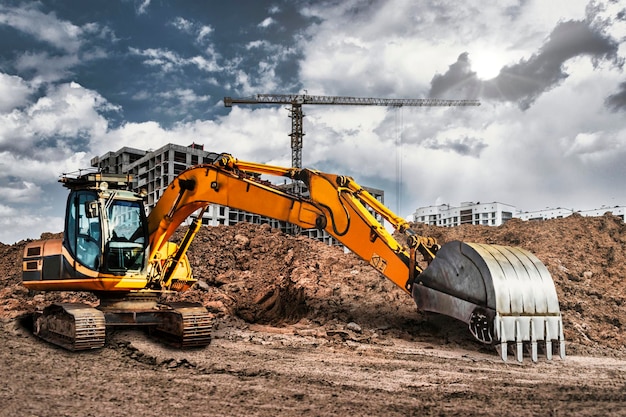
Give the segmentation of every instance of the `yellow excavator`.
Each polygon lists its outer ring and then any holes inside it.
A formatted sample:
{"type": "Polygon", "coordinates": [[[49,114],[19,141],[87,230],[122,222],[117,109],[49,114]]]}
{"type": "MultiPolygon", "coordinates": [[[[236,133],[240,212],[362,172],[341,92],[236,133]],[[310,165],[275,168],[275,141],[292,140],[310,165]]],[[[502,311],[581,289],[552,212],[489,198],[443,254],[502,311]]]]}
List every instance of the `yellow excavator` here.
{"type": "Polygon", "coordinates": [[[106,326],[148,326],[155,334],[180,347],[207,346],[211,339],[211,317],[201,304],[161,303],[162,294],[187,290],[196,282],[185,253],[199,229],[204,211],[213,203],[290,223],[304,229],[324,230],[411,296],[420,310],[443,314],[465,322],[477,341],[497,346],[504,361],[510,349],[521,362],[526,351],[535,362],[541,349],[549,360],[555,352],[564,359],[565,349],[562,320],[555,285],[546,267],[532,253],[520,248],[453,241],[441,246],[432,238],[417,235],[410,227],[410,223],[393,213],[351,178],[309,169],[291,168],[241,161],[228,154],[215,154],[212,161],[186,169],[169,185],[147,218],[144,211],[142,192],[133,192],[131,176],[95,173],[61,177],[60,182],[69,189],[63,238],[30,242],[25,248],[23,260],[23,285],[29,289],[43,291],[87,291],[98,295],[99,305],[76,303],[55,303],[34,314],[34,333],[43,339],[71,350],[99,348],[105,344],[106,326]],[[298,182],[303,192],[296,194],[262,179],[264,175],[284,177],[298,182]],[[180,225],[195,213],[195,219],[178,245],[169,240],[180,225]],[[399,243],[377,218],[389,222],[407,242],[399,243]]]}

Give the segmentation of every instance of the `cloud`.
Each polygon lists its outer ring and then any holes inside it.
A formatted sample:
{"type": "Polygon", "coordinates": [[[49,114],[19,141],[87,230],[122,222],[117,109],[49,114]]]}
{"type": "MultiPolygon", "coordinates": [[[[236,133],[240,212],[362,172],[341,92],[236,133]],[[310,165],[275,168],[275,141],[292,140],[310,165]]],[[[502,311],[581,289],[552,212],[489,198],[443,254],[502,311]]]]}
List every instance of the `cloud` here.
{"type": "Polygon", "coordinates": [[[158,99],[158,104],[154,110],[176,117],[178,120],[193,119],[189,114],[194,114],[193,110],[198,106],[208,107],[208,102],[212,97],[209,95],[197,95],[192,89],[186,88],[177,88],[165,91],[154,94],[158,99]]]}
{"type": "Polygon", "coordinates": [[[230,152],[240,159],[271,163],[290,163],[290,139],[288,135],[290,123],[285,110],[281,106],[253,110],[234,106],[229,115],[213,120],[197,120],[180,122],[169,128],[165,127],[154,121],[138,123],[126,123],[99,136],[91,142],[91,151],[94,155],[101,155],[109,151],[119,149],[130,144],[138,149],[156,149],[168,143],[187,145],[194,143],[205,144],[205,149],[217,152],[230,152]]]}
{"type": "Polygon", "coordinates": [[[577,134],[571,144],[569,144],[564,154],[565,157],[575,156],[582,161],[602,161],[615,154],[626,153],[626,144],[623,136],[616,132],[595,131],[591,133],[581,133],[577,134]]]}
{"type": "Polygon", "coordinates": [[[459,99],[464,98],[468,99],[470,98],[474,99],[477,98],[480,81],[478,79],[475,72],[472,71],[468,53],[464,52],[459,56],[454,64],[450,65],[448,71],[444,74],[436,74],[431,81],[431,87],[429,96],[435,98],[455,98],[459,99]]]}
{"type": "Polygon", "coordinates": [[[607,97],[605,101],[606,105],[610,108],[615,111],[622,110],[626,110],[626,82],[622,82],[619,87],[619,91],[618,92],[607,97]]]}
{"type": "Polygon", "coordinates": [[[66,159],[84,149],[90,138],[107,130],[108,122],[100,113],[115,112],[120,110],[106,101],[100,94],[84,88],[76,83],[68,83],[48,88],[45,95],[35,100],[28,106],[0,114],[0,152],[10,152],[16,157],[34,161],[46,161],[53,162],[66,159]]]}
{"type": "Polygon", "coordinates": [[[36,39],[45,42],[59,50],[67,52],[75,52],[81,47],[81,39],[82,29],[68,21],[63,20],[59,20],[54,12],[46,14],[40,11],[37,3],[31,3],[20,7],[14,7],[0,6],[0,24],[7,25],[30,35],[36,39]]]}
{"type": "Polygon", "coordinates": [[[159,97],[169,100],[174,100],[181,104],[182,106],[186,107],[192,104],[203,103],[207,102],[211,97],[207,95],[201,96],[197,95],[192,89],[186,89],[178,88],[173,90],[164,92],[158,94],[159,97]]]}
{"type": "Polygon", "coordinates": [[[485,97],[508,101],[519,102],[521,108],[526,109],[535,101],[538,96],[557,85],[568,76],[563,66],[565,62],[575,57],[582,56],[590,56],[595,64],[603,60],[609,61],[619,65],[619,61],[617,57],[618,43],[611,38],[595,30],[584,21],[567,21],[558,24],[539,51],[527,60],[522,60],[517,64],[505,67],[495,79],[484,83],[482,93],[485,97]]]}
{"type": "MultiPolygon", "coordinates": [[[[55,183],[59,173],[87,167],[91,158],[125,146],[153,150],[167,143],[203,143],[206,150],[230,152],[242,159],[289,166],[291,121],[284,106],[236,106],[226,113],[213,102],[225,89],[229,95],[282,92],[372,97],[414,97],[481,98],[481,107],[463,109],[305,106],[303,165],[353,176],[359,183],[385,189],[387,199],[402,216],[439,198],[452,204],[467,200],[502,201],[528,209],[553,205],[577,207],[607,196],[624,197],[617,184],[625,174],[626,134],[620,114],[626,107],[626,84],[620,69],[624,35],[615,10],[590,7],[601,4],[624,8],[617,3],[595,2],[586,10],[587,0],[554,0],[548,8],[542,2],[510,1],[498,6],[479,2],[414,2],[403,0],[358,0],[309,2],[256,7],[233,18],[233,23],[176,12],[185,8],[167,7],[174,13],[134,16],[158,5],[152,1],[130,0],[128,16],[100,22],[77,23],[106,12],[92,9],[64,28],[66,15],[40,12],[55,8],[47,3],[32,3],[23,11],[0,5],[0,28],[29,46],[11,48],[0,74],[0,192],[14,200],[0,203],[4,229],[23,237],[14,225],[27,216],[34,232],[61,230],[63,217],[52,215],[51,206],[62,211],[64,190],[55,183]],[[12,17],[18,15],[41,28],[29,28],[12,17]],[[31,200],[40,194],[42,202],[34,212],[31,200]],[[125,35],[118,40],[110,26],[125,35]],[[51,34],[43,33],[48,18],[51,34]],[[147,31],[159,25],[161,33],[147,31]],[[98,69],[93,60],[104,59],[98,69]]],[[[0,229],[0,242],[8,239],[0,229]]]]}
{"type": "Polygon", "coordinates": [[[166,49],[150,48],[142,50],[137,48],[129,48],[130,53],[144,58],[144,64],[150,66],[158,67],[165,72],[170,72],[182,70],[186,67],[191,66],[205,72],[217,72],[222,69],[214,57],[208,59],[200,55],[197,55],[190,58],[184,58],[177,53],[166,49]]]}
{"type": "Polygon", "coordinates": [[[39,9],[43,6],[38,2],[31,2],[18,7],[0,6],[0,26],[7,26],[23,34],[36,43],[26,42],[29,46],[16,53],[15,60],[11,62],[15,70],[24,78],[29,78],[36,84],[50,83],[69,78],[72,73],[72,69],[79,64],[83,65],[92,60],[106,57],[106,52],[102,49],[95,46],[96,42],[102,41],[109,42],[115,42],[119,40],[108,26],[93,22],[88,22],[79,26],[67,20],[61,19],[53,12],[45,13],[39,9]],[[45,43],[45,52],[38,43],[45,43]]]}
{"type": "Polygon", "coordinates": [[[138,15],[146,14],[147,12],[148,7],[150,6],[151,0],[139,0],[138,4],[136,1],[136,5],[137,3],[138,5],[136,10],[138,15]]]}
{"type": "Polygon", "coordinates": [[[62,232],[64,220],[62,216],[47,216],[15,209],[14,207],[4,205],[0,203],[0,242],[8,244],[13,244],[19,241],[27,239],[39,238],[42,232],[62,232]]]}
{"type": "Polygon", "coordinates": [[[299,52],[290,45],[277,44],[264,40],[257,40],[246,43],[245,48],[249,55],[259,57],[254,65],[247,65],[233,61],[233,68],[235,77],[232,83],[235,90],[241,95],[250,95],[260,93],[270,93],[280,91],[291,92],[300,88],[299,86],[289,79],[288,75],[281,71],[283,67],[296,58],[299,52]]]}
{"type": "Polygon", "coordinates": [[[72,74],[72,68],[79,64],[81,60],[79,56],[74,54],[70,54],[54,56],[46,52],[26,52],[18,57],[15,63],[15,68],[22,74],[30,74],[32,83],[36,85],[43,84],[52,83],[66,79],[72,74]]]}
{"type": "Polygon", "coordinates": [[[180,17],[176,17],[171,24],[176,28],[182,32],[195,37],[195,43],[199,44],[203,44],[207,42],[210,35],[214,32],[214,28],[210,25],[203,24],[180,17]]]}
{"type": "Polygon", "coordinates": [[[501,69],[498,76],[490,80],[480,80],[472,69],[470,54],[466,52],[462,53],[454,64],[450,65],[446,73],[435,75],[431,81],[430,97],[442,98],[485,98],[518,103],[521,109],[527,109],[542,94],[560,84],[568,75],[564,66],[567,61],[576,57],[589,56],[596,67],[601,61],[607,61],[620,68],[622,62],[618,56],[618,42],[591,26],[588,21],[570,21],[558,23],[540,49],[529,58],[520,60],[517,64],[508,65],[501,69]]]}
{"type": "Polygon", "coordinates": [[[428,140],[423,142],[422,145],[426,148],[434,150],[438,150],[451,151],[463,156],[469,156],[477,158],[480,157],[481,152],[488,146],[483,140],[473,137],[465,136],[454,138],[447,137],[442,140],[428,140]]]}
{"type": "Polygon", "coordinates": [[[0,194],[3,195],[3,200],[8,203],[36,203],[42,195],[42,191],[41,187],[32,182],[26,181],[16,181],[10,183],[5,186],[0,185],[0,194]]]}
{"type": "Polygon", "coordinates": [[[2,73],[0,73],[0,113],[8,112],[15,108],[21,107],[27,104],[30,96],[33,92],[33,88],[20,77],[2,73]]]}
{"type": "Polygon", "coordinates": [[[259,29],[260,28],[262,28],[264,29],[276,23],[273,17],[268,17],[258,24],[259,29]]]}

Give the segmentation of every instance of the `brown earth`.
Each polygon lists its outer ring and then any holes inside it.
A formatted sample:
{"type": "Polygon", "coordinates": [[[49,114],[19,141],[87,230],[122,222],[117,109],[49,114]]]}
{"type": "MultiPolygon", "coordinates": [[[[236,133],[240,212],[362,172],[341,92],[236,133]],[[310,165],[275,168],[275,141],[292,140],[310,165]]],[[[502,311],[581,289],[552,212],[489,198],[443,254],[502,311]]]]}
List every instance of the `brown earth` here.
{"type": "Polygon", "coordinates": [[[302,237],[288,236],[264,226],[242,224],[231,227],[203,228],[188,253],[200,285],[175,298],[202,302],[215,316],[214,340],[208,348],[183,352],[166,348],[137,330],[114,330],[108,333],[106,348],[94,352],[71,353],[39,341],[29,333],[27,315],[53,301],[65,300],[95,302],[92,295],[76,293],[30,293],[20,285],[21,256],[25,242],[0,247],[0,375],[7,383],[0,385],[0,416],[95,416],[328,415],[626,415],[626,323],[624,278],[626,274],[626,225],[617,217],[586,218],[576,216],[543,222],[510,221],[501,227],[463,226],[452,229],[413,225],[418,234],[436,237],[442,244],[453,239],[525,247],[545,263],[555,282],[563,315],[568,357],[563,359],[502,363],[493,348],[474,342],[464,325],[448,318],[416,311],[414,300],[352,254],[302,237]]]}

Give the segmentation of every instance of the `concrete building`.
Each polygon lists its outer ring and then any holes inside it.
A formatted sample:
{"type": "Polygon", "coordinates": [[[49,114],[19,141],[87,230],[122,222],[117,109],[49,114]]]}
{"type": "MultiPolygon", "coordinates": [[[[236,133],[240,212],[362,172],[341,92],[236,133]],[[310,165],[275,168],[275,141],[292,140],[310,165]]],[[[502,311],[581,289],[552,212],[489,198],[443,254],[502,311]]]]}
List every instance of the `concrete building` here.
{"type": "Polygon", "coordinates": [[[624,220],[626,215],[626,206],[619,206],[611,207],[603,206],[599,209],[585,210],[578,210],[563,208],[547,208],[543,210],[531,211],[518,211],[515,206],[496,202],[492,203],[482,203],[463,202],[459,208],[445,204],[437,206],[432,206],[417,208],[413,215],[413,221],[437,226],[450,227],[466,224],[498,226],[515,217],[525,221],[533,221],[563,218],[576,213],[581,215],[594,217],[603,215],[608,212],[624,220]]]}
{"type": "Polygon", "coordinates": [[[626,206],[613,206],[615,207],[602,206],[601,208],[597,209],[586,210],[582,210],[577,212],[583,216],[601,216],[608,212],[615,216],[620,217],[624,222],[626,214],[626,206]]]}
{"type": "Polygon", "coordinates": [[[626,206],[613,206],[615,207],[602,206],[601,208],[588,210],[579,210],[560,208],[548,208],[541,210],[526,212],[519,212],[516,216],[523,220],[545,220],[566,217],[575,213],[587,217],[598,217],[603,215],[608,212],[619,217],[623,220],[625,219],[626,211],[626,206]]]}
{"type": "Polygon", "coordinates": [[[418,208],[413,214],[414,221],[431,225],[446,227],[452,227],[464,224],[498,226],[509,220],[513,217],[516,210],[514,206],[498,202],[486,203],[463,202],[460,207],[451,206],[447,204],[418,208]]]}
{"type": "MultiPolygon", "coordinates": [[[[104,172],[126,174],[132,174],[134,181],[133,188],[146,190],[147,194],[145,203],[148,212],[154,207],[162,195],[165,188],[173,181],[176,176],[190,166],[211,162],[217,157],[217,153],[205,151],[203,145],[193,144],[186,146],[171,144],[167,144],[155,150],[146,151],[126,147],[114,152],[108,152],[100,157],[96,157],[91,160],[91,165],[104,172]]],[[[241,221],[247,221],[253,223],[261,223],[268,222],[273,227],[284,228],[277,222],[272,219],[262,220],[260,216],[218,205],[210,205],[202,220],[203,224],[213,226],[234,224],[241,221]]]]}
{"type": "MultiPolygon", "coordinates": [[[[126,147],[114,152],[108,152],[101,156],[92,158],[91,165],[103,172],[125,174],[133,174],[135,189],[143,189],[147,190],[146,207],[148,211],[155,206],[167,185],[171,183],[178,174],[190,166],[211,162],[217,157],[217,153],[205,151],[202,145],[194,144],[187,146],[172,144],[167,144],[156,150],[147,151],[126,147]]],[[[331,245],[340,245],[327,232],[314,229],[303,230],[292,224],[265,217],[255,214],[219,205],[212,204],[208,208],[202,219],[203,224],[212,226],[223,225],[232,225],[243,221],[256,224],[266,224],[290,234],[301,234],[324,242],[331,245]]],[[[384,194],[383,190],[363,187],[380,201],[384,203],[384,194]]],[[[279,185],[288,191],[296,187],[292,182],[279,185]]],[[[308,194],[304,189],[303,196],[308,194]]]]}
{"type": "Polygon", "coordinates": [[[91,159],[91,167],[97,167],[102,173],[107,173],[126,174],[130,172],[129,166],[146,155],[147,151],[128,147],[124,147],[114,152],[108,152],[101,156],[97,156],[91,159]]]}
{"type": "Polygon", "coordinates": [[[526,221],[544,220],[553,219],[563,218],[571,215],[574,211],[573,209],[569,209],[563,208],[557,207],[559,208],[547,208],[543,210],[521,212],[517,213],[516,217],[526,221]]]}

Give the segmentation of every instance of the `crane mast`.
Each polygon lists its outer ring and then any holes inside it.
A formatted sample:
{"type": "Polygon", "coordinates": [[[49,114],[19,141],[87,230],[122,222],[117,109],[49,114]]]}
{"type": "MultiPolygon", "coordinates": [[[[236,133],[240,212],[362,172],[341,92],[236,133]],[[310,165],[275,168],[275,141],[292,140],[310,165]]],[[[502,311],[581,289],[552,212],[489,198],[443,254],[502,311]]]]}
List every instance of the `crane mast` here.
{"type": "Polygon", "coordinates": [[[304,115],[302,109],[302,104],[327,105],[351,105],[401,107],[405,106],[430,107],[473,106],[479,106],[480,102],[476,100],[444,99],[431,98],[419,99],[373,98],[337,96],[325,96],[302,94],[258,94],[251,97],[243,98],[224,97],[224,107],[230,107],[234,104],[286,104],[291,105],[290,114],[292,121],[292,130],[290,134],[291,139],[292,163],[292,168],[302,168],[303,126],[304,115]]]}

